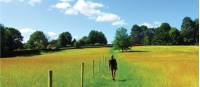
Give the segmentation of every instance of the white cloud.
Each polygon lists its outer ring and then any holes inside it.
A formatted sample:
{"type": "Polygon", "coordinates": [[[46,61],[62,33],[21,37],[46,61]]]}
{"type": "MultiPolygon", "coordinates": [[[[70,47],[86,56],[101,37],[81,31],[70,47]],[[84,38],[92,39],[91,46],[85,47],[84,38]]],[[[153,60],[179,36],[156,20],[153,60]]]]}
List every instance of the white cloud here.
{"type": "Polygon", "coordinates": [[[41,4],[42,2],[42,0],[0,0],[0,3],[10,3],[14,1],[20,2],[24,2],[30,5],[31,6],[35,6],[37,4],[41,4]]]}
{"type": "Polygon", "coordinates": [[[29,0],[28,3],[29,5],[34,6],[37,4],[43,3],[42,2],[42,0],[29,0]]]}
{"type": "Polygon", "coordinates": [[[22,28],[18,30],[21,32],[22,36],[24,36],[23,41],[23,42],[27,42],[28,41],[31,34],[36,31],[36,30],[29,28],[22,28]]]}
{"type": "Polygon", "coordinates": [[[104,12],[99,9],[100,8],[104,7],[104,5],[100,3],[90,1],[86,0],[77,0],[74,5],[72,5],[70,4],[71,0],[60,0],[59,2],[52,6],[62,11],[64,10],[64,13],[67,15],[74,15],[81,14],[88,17],[90,19],[92,19],[96,21],[97,22],[108,22],[113,23],[111,24],[115,26],[120,25],[124,25],[125,23],[125,21],[123,20],[116,14],[104,12]],[[61,6],[56,6],[59,4],[61,6]]]}
{"type": "Polygon", "coordinates": [[[150,28],[154,27],[153,24],[147,23],[149,22],[145,22],[141,24],[140,23],[140,27],[142,25],[144,25],[150,28]]]}
{"type": "Polygon", "coordinates": [[[114,22],[120,20],[120,17],[119,16],[115,14],[114,14],[109,13],[105,14],[97,16],[96,21],[99,22],[114,22]]]}
{"type": "Polygon", "coordinates": [[[121,26],[126,24],[124,20],[119,20],[114,22],[111,24],[114,26],[121,26]]]}
{"type": "Polygon", "coordinates": [[[68,9],[65,9],[67,10],[65,11],[70,10],[74,12],[76,12],[82,14],[86,16],[92,16],[96,15],[101,14],[101,11],[95,8],[102,7],[103,7],[103,5],[99,3],[86,1],[84,0],[78,0],[72,8],[68,9]]]}
{"type": "Polygon", "coordinates": [[[152,23],[145,22],[141,24],[140,23],[140,27],[142,25],[148,26],[146,27],[152,28],[159,27],[161,23],[162,22],[156,21],[152,23]]]}
{"type": "Polygon", "coordinates": [[[154,22],[154,23],[157,27],[161,25],[161,22],[157,21],[154,22]]]}
{"type": "Polygon", "coordinates": [[[23,34],[24,33],[33,33],[35,30],[36,32],[36,30],[29,28],[22,28],[18,30],[23,34]]]}
{"type": "Polygon", "coordinates": [[[54,40],[58,38],[58,34],[53,32],[48,32],[47,34],[49,39],[52,40],[54,40]]]}
{"type": "Polygon", "coordinates": [[[65,11],[66,16],[67,15],[77,15],[78,13],[78,11],[71,8],[65,11]]]}
{"type": "Polygon", "coordinates": [[[63,1],[58,3],[53,7],[63,10],[64,10],[72,6],[66,1],[63,1]]]}
{"type": "Polygon", "coordinates": [[[104,14],[97,16],[96,21],[99,22],[111,22],[113,26],[118,26],[125,25],[126,24],[124,20],[121,19],[118,15],[110,13],[104,13],[104,14]]]}

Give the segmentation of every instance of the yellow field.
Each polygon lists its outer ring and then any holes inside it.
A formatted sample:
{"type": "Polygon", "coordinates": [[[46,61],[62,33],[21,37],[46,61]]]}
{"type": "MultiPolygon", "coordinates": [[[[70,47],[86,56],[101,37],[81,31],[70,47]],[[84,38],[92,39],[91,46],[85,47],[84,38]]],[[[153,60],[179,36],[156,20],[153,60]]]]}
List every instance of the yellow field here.
{"type": "MultiPolygon", "coordinates": [[[[155,79],[163,87],[198,87],[198,47],[196,46],[147,46],[142,46],[138,47],[135,47],[132,49],[139,52],[124,53],[120,53],[121,57],[128,61],[128,62],[147,69],[150,70],[148,74],[148,71],[146,74],[140,76],[148,77],[148,75],[152,71],[156,72],[162,75],[164,77],[156,79],[155,79]]],[[[155,78],[159,76],[160,75],[156,75],[152,77],[155,78]]],[[[152,80],[152,78],[149,78],[149,80],[152,80]]],[[[157,84],[152,84],[155,85],[157,84]]]]}
{"type": "Polygon", "coordinates": [[[138,46],[131,49],[134,51],[130,52],[122,53],[117,51],[113,51],[109,48],[94,48],[76,49],[66,50],[58,52],[50,53],[43,53],[42,55],[28,56],[15,57],[11,58],[6,58],[0,59],[1,70],[0,77],[1,87],[48,87],[48,70],[53,70],[54,82],[53,87],[80,87],[80,78],[81,62],[85,62],[85,87],[198,87],[198,46],[138,46]],[[117,72],[117,81],[113,82],[111,78],[107,63],[106,61],[102,61],[102,56],[109,56],[113,53],[117,58],[119,68],[117,72]],[[95,62],[95,77],[92,77],[92,63],[93,59],[95,62]],[[101,69],[98,68],[101,67],[101,69]]]}
{"type": "MultiPolygon", "coordinates": [[[[0,59],[1,63],[1,80],[0,82],[2,82],[1,87],[47,87],[48,79],[48,70],[52,70],[56,73],[54,73],[55,78],[54,84],[55,82],[55,87],[61,87],[65,86],[70,87],[75,87],[80,86],[80,74],[81,62],[86,62],[86,70],[88,70],[91,66],[92,60],[97,60],[103,56],[107,55],[108,53],[108,48],[86,48],[84,49],[79,49],[67,50],[59,52],[51,53],[47,53],[40,55],[26,57],[22,57],[6,58],[0,59]]],[[[87,74],[91,74],[92,73],[88,73],[85,75],[90,76],[87,74]]]]}

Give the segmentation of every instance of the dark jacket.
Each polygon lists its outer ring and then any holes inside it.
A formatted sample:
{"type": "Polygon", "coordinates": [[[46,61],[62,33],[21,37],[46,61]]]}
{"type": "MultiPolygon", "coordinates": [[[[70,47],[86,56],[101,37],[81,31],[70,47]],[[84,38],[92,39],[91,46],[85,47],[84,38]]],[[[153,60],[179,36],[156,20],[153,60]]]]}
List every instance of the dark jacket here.
{"type": "Polygon", "coordinates": [[[112,70],[114,70],[112,69],[117,70],[117,63],[116,59],[110,59],[109,62],[109,66],[112,70]]]}

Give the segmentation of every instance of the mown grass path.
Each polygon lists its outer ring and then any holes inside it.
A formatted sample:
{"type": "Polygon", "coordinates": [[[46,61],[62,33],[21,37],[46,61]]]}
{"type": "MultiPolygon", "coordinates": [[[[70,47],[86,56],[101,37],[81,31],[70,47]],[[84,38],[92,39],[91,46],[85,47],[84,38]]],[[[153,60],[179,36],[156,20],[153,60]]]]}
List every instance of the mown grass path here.
{"type": "MultiPolygon", "coordinates": [[[[116,58],[118,63],[117,78],[114,82],[111,78],[111,73],[109,69],[108,70],[108,66],[107,66],[103,68],[107,68],[102,71],[104,72],[100,72],[100,75],[96,78],[95,78],[94,82],[93,87],[159,87],[164,86],[164,82],[160,82],[161,78],[162,80],[162,74],[161,76],[158,72],[150,70],[149,69],[144,67],[138,66],[135,64],[131,64],[130,62],[126,61],[120,56],[118,52],[114,52],[111,48],[110,53],[111,54],[115,55],[116,58]]],[[[89,83],[86,87],[90,85],[89,83]]]]}
{"type": "Polygon", "coordinates": [[[118,63],[117,80],[112,82],[111,78],[111,74],[108,69],[106,72],[102,73],[103,74],[99,79],[95,80],[95,87],[198,87],[198,46],[142,46],[140,47],[134,47],[132,51],[132,52],[123,53],[111,50],[110,49],[110,54],[114,54],[117,59],[118,63]]]}

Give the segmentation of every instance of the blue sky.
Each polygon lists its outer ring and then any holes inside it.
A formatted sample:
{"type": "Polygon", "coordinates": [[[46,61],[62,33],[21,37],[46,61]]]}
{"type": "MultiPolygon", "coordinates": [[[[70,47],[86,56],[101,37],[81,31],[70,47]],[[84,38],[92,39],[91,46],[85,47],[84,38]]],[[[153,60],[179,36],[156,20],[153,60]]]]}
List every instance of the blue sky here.
{"type": "Polygon", "coordinates": [[[198,18],[199,13],[198,4],[198,0],[0,0],[0,23],[6,26],[13,27],[17,28],[21,32],[24,37],[24,43],[28,40],[30,34],[37,30],[41,30],[47,35],[50,40],[57,38],[58,34],[65,31],[69,31],[73,36],[73,37],[78,39],[86,35],[92,30],[98,30],[104,32],[110,44],[114,38],[115,32],[116,29],[122,26],[128,29],[129,33],[133,24],[144,25],[151,27],[155,27],[159,26],[163,22],[168,22],[173,27],[180,29],[181,24],[182,20],[185,16],[189,16],[193,19],[198,18]]]}

